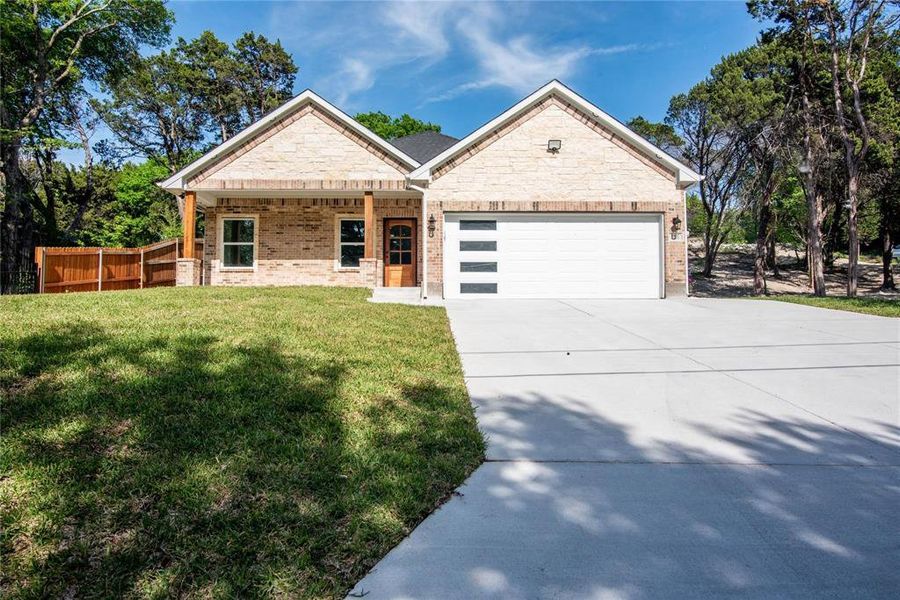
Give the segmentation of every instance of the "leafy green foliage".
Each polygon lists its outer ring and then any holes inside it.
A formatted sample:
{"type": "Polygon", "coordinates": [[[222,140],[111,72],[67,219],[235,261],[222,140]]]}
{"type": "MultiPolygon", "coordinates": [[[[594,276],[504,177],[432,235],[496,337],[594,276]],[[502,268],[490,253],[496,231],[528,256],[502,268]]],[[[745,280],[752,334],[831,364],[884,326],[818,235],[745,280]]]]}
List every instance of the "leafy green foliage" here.
{"type": "Polygon", "coordinates": [[[646,139],[659,148],[673,156],[677,156],[684,141],[676,132],[673,126],[667,123],[658,123],[649,121],[641,116],[637,116],[627,122],[627,126],[633,131],[646,139]]]}
{"type": "Polygon", "coordinates": [[[775,240],[779,243],[787,245],[798,250],[804,250],[807,231],[807,206],[803,190],[799,181],[794,175],[784,178],[773,196],[773,206],[776,219],[774,230],[775,240]]]}
{"type": "Polygon", "coordinates": [[[10,393],[2,398],[3,443],[0,452],[2,520],[3,594],[6,598],[47,597],[340,597],[481,463],[483,448],[444,309],[368,303],[366,290],[333,288],[215,288],[205,287],[0,298],[0,313],[17,315],[0,321],[0,386],[10,393]]]}
{"type": "Polygon", "coordinates": [[[97,82],[115,80],[128,71],[132,60],[142,45],[160,46],[166,41],[173,17],[160,0],[109,0],[101,4],[44,0],[3,0],[0,24],[0,67],[2,71],[2,99],[4,111],[4,127],[14,140],[22,137],[39,116],[42,110],[49,107],[61,87],[76,85],[83,79],[97,82]]]}
{"type": "Polygon", "coordinates": [[[211,133],[223,141],[290,98],[297,68],[279,42],[270,42],[265,36],[247,33],[237,40],[233,48],[218,40],[212,32],[207,31],[191,43],[181,38],[172,50],[137,59],[131,72],[109,88],[111,99],[95,103],[96,108],[118,140],[118,144],[107,146],[105,154],[118,158],[140,156],[163,162],[172,173],[186,164],[189,156],[208,146],[211,133]]]}
{"type": "Polygon", "coordinates": [[[354,118],[363,125],[385,140],[390,140],[425,131],[441,132],[441,125],[416,119],[407,114],[403,114],[399,117],[392,117],[382,112],[369,112],[367,113],[358,113],[354,118]]]}
{"type": "Polygon", "coordinates": [[[185,164],[190,153],[196,149],[204,139],[207,116],[203,111],[194,85],[195,73],[186,62],[182,50],[176,49],[136,60],[129,74],[115,82],[109,89],[111,99],[94,102],[94,107],[118,139],[120,144],[106,146],[106,154],[116,158],[146,157],[165,164],[172,173],[185,164]]]}
{"type": "Polygon", "coordinates": [[[127,73],[134,58],[143,46],[161,46],[167,39],[173,17],[161,0],[107,0],[101,3],[47,0],[3,0],[0,21],[0,114],[0,162],[3,172],[4,187],[0,242],[0,260],[5,270],[19,270],[29,266],[33,257],[36,197],[32,182],[22,172],[21,143],[26,136],[42,138],[54,137],[57,111],[69,94],[84,87],[85,82],[110,83],[127,73]]]}
{"type": "Polygon", "coordinates": [[[242,35],[235,43],[231,58],[233,62],[233,82],[244,111],[244,126],[262,118],[265,114],[278,107],[291,97],[295,76],[298,71],[291,57],[282,47],[280,41],[270,42],[265,36],[249,32],[242,35]]]}
{"type": "Polygon", "coordinates": [[[126,163],[116,175],[111,201],[98,207],[91,216],[82,235],[82,244],[91,246],[134,247],[180,236],[181,230],[177,206],[172,195],[159,188],[155,183],[169,175],[165,165],[154,161],[146,161],[140,164],[126,163]]]}

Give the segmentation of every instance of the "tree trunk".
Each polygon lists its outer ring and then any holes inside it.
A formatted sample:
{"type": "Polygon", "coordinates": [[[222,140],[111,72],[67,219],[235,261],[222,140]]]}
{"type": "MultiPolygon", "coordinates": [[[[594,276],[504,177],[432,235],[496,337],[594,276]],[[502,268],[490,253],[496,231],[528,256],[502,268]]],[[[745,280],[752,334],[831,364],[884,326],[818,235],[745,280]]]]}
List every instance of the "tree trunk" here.
{"type": "Polygon", "coordinates": [[[847,276],[847,297],[855,297],[857,294],[859,271],[859,244],[857,210],[858,210],[858,190],[859,174],[855,166],[850,169],[848,184],[849,207],[848,218],[848,236],[849,240],[847,276]]]}
{"type": "MultiPolygon", "coordinates": [[[[31,192],[29,184],[20,168],[19,156],[20,148],[18,140],[10,140],[2,145],[2,167],[5,180],[5,192],[0,245],[0,269],[7,272],[15,272],[29,268],[33,260],[33,242],[34,226],[32,206],[28,197],[31,192]]],[[[8,282],[9,278],[4,276],[3,281],[8,282]]]]}
{"type": "Polygon", "coordinates": [[[703,268],[700,274],[705,277],[710,277],[714,261],[714,254],[710,228],[708,220],[704,236],[704,247],[703,268]]]}
{"type": "Polygon", "coordinates": [[[815,296],[825,296],[826,292],[824,276],[824,269],[821,224],[822,197],[811,183],[805,187],[808,215],[808,261],[811,287],[815,296]]]}
{"type": "Polygon", "coordinates": [[[705,241],[705,246],[704,259],[702,273],[703,277],[710,277],[714,266],[718,248],[714,241],[707,238],[705,241]]]}
{"type": "Polygon", "coordinates": [[[767,257],[766,259],[768,267],[772,272],[772,276],[776,279],[780,277],[780,272],[777,260],[777,248],[775,236],[775,224],[773,219],[769,226],[770,231],[769,232],[767,246],[767,257]]]}
{"type": "Polygon", "coordinates": [[[760,295],[767,294],[767,289],[765,273],[768,252],[769,230],[769,226],[771,218],[768,194],[764,193],[760,200],[759,219],[757,230],[756,251],[754,266],[754,295],[760,295]]]}
{"type": "Polygon", "coordinates": [[[892,263],[893,258],[892,253],[893,242],[889,225],[884,218],[881,226],[882,248],[882,259],[883,281],[881,287],[882,290],[887,291],[895,290],[896,288],[893,276],[892,263]]]}
{"type": "MultiPolygon", "coordinates": [[[[839,201],[834,210],[833,216],[830,221],[827,231],[823,232],[824,240],[823,252],[824,254],[824,265],[826,272],[834,272],[835,252],[839,244],[839,237],[841,233],[841,224],[843,212],[841,204],[839,201]]],[[[825,221],[825,216],[823,213],[821,221],[825,221]]]]}

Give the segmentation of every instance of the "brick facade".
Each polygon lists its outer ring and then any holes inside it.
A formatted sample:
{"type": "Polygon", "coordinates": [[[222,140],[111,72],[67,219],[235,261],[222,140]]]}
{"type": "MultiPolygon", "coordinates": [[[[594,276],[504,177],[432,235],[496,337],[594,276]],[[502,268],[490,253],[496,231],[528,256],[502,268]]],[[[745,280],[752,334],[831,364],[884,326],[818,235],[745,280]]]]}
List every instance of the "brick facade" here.
{"type": "MultiPolygon", "coordinates": [[[[413,198],[375,198],[375,265],[366,264],[357,269],[342,269],[337,267],[337,219],[342,216],[363,217],[363,198],[311,198],[219,199],[216,207],[205,209],[206,227],[203,263],[205,280],[209,285],[324,285],[374,287],[383,284],[383,224],[386,217],[403,217],[420,218],[420,200],[413,198]],[[221,267],[220,218],[228,215],[243,215],[257,217],[256,269],[228,269],[221,267]]],[[[421,278],[421,251],[418,251],[417,278],[421,278]]]]}
{"type": "MultiPolygon", "coordinates": [[[[421,199],[408,188],[406,178],[413,165],[401,164],[385,147],[365,138],[320,107],[308,103],[192,176],[190,187],[207,195],[206,222],[203,282],[212,285],[295,285],[378,286],[383,284],[383,224],[386,216],[421,219],[421,199]],[[363,193],[367,191],[375,191],[375,259],[362,262],[359,269],[337,269],[337,219],[343,215],[363,216],[363,193]],[[220,221],[224,215],[249,215],[257,219],[256,267],[252,269],[226,269],[221,266],[220,221]]],[[[505,122],[487,136],[433,168],[427,185],[428,213],[436,218],[436,232],[428,240],[428,294],[441,295],[443,276],[443,224],[445,212],[559,212],[650,213],[663,215],[666,292],[683,294],[686,282],[685,197],[677,184],[675,174],[599,121],[554,92],[505,122]],[[551,139],[562,140],[560,152],[548,153],[546,143],[551,139]],[[681,230],[673,240],[671,226],[676,215],[682,222],[681,230]]],[[[423,240],[428,237],[427,224],[419,222],[417,284],[422,284],[423,240]]]]}
{"type": "Polygon", "coordinates": [[[683,294],[686,281],[684,226],[686,222],[684,192],[676,188],[674,177],[588,117],[551,96],[457,157],[438,167],[428,190],[428,212],[437,218],[436,242],[429,245],[428,268],[428,294],[441,294],[443,263],[442,245],[444,212],[572,212],[651,213],[664,214],[665,279],[668,294],[683,294]],[[548,139],[560,139],[563,145],[557,155],[546,152],[548,139]],[[671,235],[672,220],[677,216],[682,220],[681,230],[674,241],[671,235]]]}
{"type": "Polygon", "coordinates": [[[179,287],[184,286],[197,286],[201,285],[201,260],[198,258],[178,258],[176,261],[176,276],[175,285],[179,287]]]}

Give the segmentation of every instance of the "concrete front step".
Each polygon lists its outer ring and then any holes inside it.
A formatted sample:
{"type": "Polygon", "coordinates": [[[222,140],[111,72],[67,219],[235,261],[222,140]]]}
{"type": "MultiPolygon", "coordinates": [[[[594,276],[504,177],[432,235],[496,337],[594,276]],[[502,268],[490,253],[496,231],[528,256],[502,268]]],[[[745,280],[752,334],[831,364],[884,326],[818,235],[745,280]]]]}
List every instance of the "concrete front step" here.
{"type": "Polygon", "coordinates": [[[369,301],[379,303],[421,304],[422,300],[421,287],[377,287],[373,289],[373,293],[369,301]]]}

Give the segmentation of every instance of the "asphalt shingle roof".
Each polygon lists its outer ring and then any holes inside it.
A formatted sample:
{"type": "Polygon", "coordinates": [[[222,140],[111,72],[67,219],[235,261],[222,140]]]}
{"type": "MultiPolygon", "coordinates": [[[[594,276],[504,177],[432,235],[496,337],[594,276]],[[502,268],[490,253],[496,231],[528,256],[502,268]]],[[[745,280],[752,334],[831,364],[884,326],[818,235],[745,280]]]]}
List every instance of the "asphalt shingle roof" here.
{"type": "Polygon", "coordinates": [[[396,147],[409,156],[423,164],[453,145],[460,140],[456,138],[432,131],[424,131],[414,134],[394,139],[390,142],[396,147]]]}

